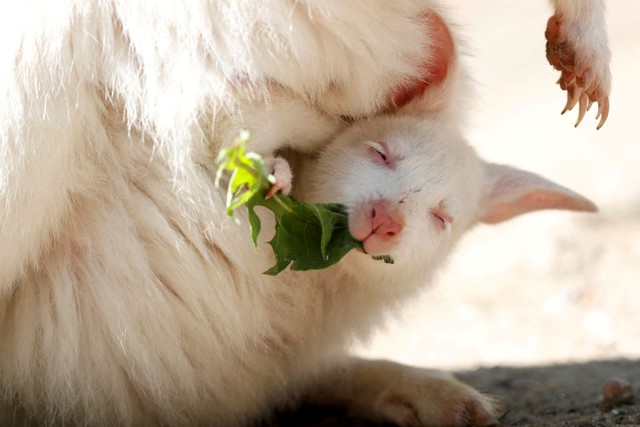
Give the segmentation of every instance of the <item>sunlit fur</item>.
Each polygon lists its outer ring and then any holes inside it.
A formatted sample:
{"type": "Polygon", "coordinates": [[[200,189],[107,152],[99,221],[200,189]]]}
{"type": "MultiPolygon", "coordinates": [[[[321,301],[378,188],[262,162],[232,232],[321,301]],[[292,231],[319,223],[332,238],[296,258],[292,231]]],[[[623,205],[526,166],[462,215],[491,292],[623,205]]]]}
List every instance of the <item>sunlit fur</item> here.
{"type": "MultiPolygon", "coordinates": [[[[314,300],[301,280],[280,278],[276,282],[260,273],[272,264],[267,251],[253,249],[245,223],[236,224],[225,215],[222,192],[213,187],[214,159],[229,115],[237,114],[237,99],[268,98],[272,86],[283,88],[293,98],[329,116],[368,116],[388,103],[390,89],[419,74],[419,66],[430,41],[417,15],[436,6],[429,0],[369,1],[218,0],[212,1],[44,1],[4,2],[0,8],[3,39],[0,49],[0,339],[0,395],[7,417],[45,422],[124,424],[212,422],[222,425],[239,424],[292,393],[291,387],[308,377],[353,334],[346,324],[370,325],[369,313],[342,313],[330,303],[348,289],[337,286],[314,300]]],[[[360,293],[364,307],[378,297],[360,293]]]]}
{"type": "MultiPolygon", "coordinates": [[[[297,391],[317,376],[357,336],[365,336],[383,308],[396,302],[392,287],[373,293],[369,284],[356,280],[344,287],[353,273],[334,268],[322,273],[287,273],[274,279],[261,274],[273,262],[264,245],[254,250],[244,217],[237,223],[225,216],[223,192],[213,187],[214,158],[221,144],[227,144],[238,123],[265,112],[251,112],[251,105],[267,105],[282,92],[296,104],[311,107],[310,122],[322,116],[330,130],[319,130],[318,139],[326,139],[340,117],[365,118],[388,106],[391,90],[419,75],[421,60],[429,55],[429,34],[417,17],[425,10],[443,11],[430,0],[212,0],[208,1],[34,0],[1,2],[0,9],[0,347],[0,424],[137,425],[239,425],[296,396],[297,391]]],[[[274,124],[286,136],[289,117],[274,124]]],[[[453,109],[452,103],[443,103],[441,111],[453,109]]],[[[434,93],[434,104],[446,94],[434,93]]]]}

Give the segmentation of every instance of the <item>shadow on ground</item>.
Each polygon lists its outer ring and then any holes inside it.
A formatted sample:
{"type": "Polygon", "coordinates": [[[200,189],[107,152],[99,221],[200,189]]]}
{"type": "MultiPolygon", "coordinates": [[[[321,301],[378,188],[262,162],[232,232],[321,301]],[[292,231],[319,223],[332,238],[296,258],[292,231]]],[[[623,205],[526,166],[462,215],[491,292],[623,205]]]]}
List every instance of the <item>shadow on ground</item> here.
{"type": "MultiPolygon", "coordinates": [[[[507,411],[500,421],[502,426],[564,426],[568,427],[607,426],[640,426],[640,403],[637,398],[634,403],[623,405],[604,412],[601,390],[604,381],[612,377],[620,377],[631,383],[637,391],[637,387],[640,383],[640,360],[613,360],[611,361],[595,361],[582,364],[572,364],[514,368],[504,367],[486,368],[455,373],[458,378],[489,394],[496,396],[506,406],[507,411]]],[[[282,414],[268,427],[372,427],[377,425],[366,421],[349,417],[339,411],[307,407],[303,407],[295,413],[282,414]]]]}

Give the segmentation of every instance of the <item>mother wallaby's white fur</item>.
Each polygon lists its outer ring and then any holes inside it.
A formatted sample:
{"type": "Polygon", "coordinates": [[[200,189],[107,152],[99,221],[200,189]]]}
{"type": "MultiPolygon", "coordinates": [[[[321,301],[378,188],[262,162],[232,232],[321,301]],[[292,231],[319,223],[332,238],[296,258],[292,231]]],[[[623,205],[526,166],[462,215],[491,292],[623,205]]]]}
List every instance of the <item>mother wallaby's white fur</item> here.
{"type": "Polygon", "coordinates": [[[121,1],[18,2],[3,4],[0,24],[7,31],[0,58],[0,138],[0,233],[0,394],[3,406],[38,422],[117,423],[121,424],[211,422],[222,425],[240,424],[289,394],[291,382],[302,380],[317,368],[321,354],[341,345],[339,323],[317,327],[319,317],[338,323],[338,317],[320,315],[326,304],[310,300],[305,285],[277,283],[261,274],[271,261],[265,253],[255,251],[246,237],[246,224],[237,225],[226,216],[221,192],[212,187],[220,111],[236,112],[237,93],[268,98],[270,85],[286,88],[293,97],[331,115],[367,116],[388,103],[389,89],[419,74],[422,55],[429,49],[429,37],[417,15],[434,7],[431,1],[317,2],[235,0],[204,2],[127,2],[121,1]]]}
{"type": "MultiPolygon", "coordinates": [[[[311,1],[278,0],[152,1],[46,1],[4,2],[0,7],[0,28],[4,29],[0,63],[0,423],[71,424],[189,424],[240,425],[266,412],[275,404],[290,398],[320,374],[356,333],[365,334],[382,307],[394,302],[392,287],[377,286],[378,293],[359,281],[344,287],[355,275],[337,267],[324,273],[288,273],[275,279],[260,274],[271,264],[269,252],[252,249],[244,220],[238,225],[226,217],[222,192],[213,187],[215,153],[239,121],[265,113],[252,111],[252,105],[268,105],[277,95],[311,108],[310,122],[326,122],[312,139],[315,144],[342,127],[341,120],[368,117],[389,109],[397,90],[425,76],[425,58],[433,57],[435,36],[424,22],[425,10],[444,16],[433,0],[311,1]]],[[[427,110],[445,98],[443,93],[426,91],[427,110]]],[[[282,117],[282,136],[291,119],[282,117]]],[[[448,409],[457,417],[465,408],[448,409]]],[[[440,113],[452,107],[443,102],[440,113]]],[[[284,110],[296,112],[286,101],[284,110]]]]}

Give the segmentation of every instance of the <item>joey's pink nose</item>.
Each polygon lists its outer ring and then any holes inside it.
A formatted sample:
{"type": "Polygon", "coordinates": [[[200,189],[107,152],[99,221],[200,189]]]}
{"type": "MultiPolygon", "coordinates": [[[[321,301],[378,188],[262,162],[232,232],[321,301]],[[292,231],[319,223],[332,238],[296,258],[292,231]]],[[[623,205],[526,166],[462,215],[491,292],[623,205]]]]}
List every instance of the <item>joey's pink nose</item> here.
{"type": "Polygon", "coordinates": [[[391,254],[399,240],[399,236],[404,226],[404,216],[399,207],[398,203],[385,200],[375,200],[375,201],[364,203],[353,209],[349,214],[349,230],[353,237],[362,242],[365,252],[372,255],[380,255],[391,254]]]}
{"type": "Polygon", "coordinates": [[[372,234],[374,234],[384,238],[391,238],[398,234],[403,228],[402,223],[393,218],[398,215],[396,213],[394,216],[393,209],[390,209],[388,203],[383,201],[380,201],[373,204],[371,211],[372,234]]]}

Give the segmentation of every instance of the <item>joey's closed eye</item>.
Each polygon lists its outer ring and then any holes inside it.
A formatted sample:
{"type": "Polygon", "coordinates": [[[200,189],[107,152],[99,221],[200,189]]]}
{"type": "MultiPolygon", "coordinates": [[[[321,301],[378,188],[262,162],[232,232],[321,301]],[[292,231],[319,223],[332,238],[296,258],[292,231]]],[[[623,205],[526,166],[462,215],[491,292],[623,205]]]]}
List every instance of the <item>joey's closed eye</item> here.
{"type": "Polygon", "coordinates": [[[393,162],[387,144],[383,142],[379,142],[367,141],[366,143],[369,147],[368,152],[372,158],[374,162],[391,168],[393,162]]]}
{"type": "Polygon", "coordinates": [[[447,211],[444,202],[440,202],[438,206],[429,210],[429,212],[438,227],[443,230],[449,231],[452,224],[454,220],[453,216],[447,211]]]}

